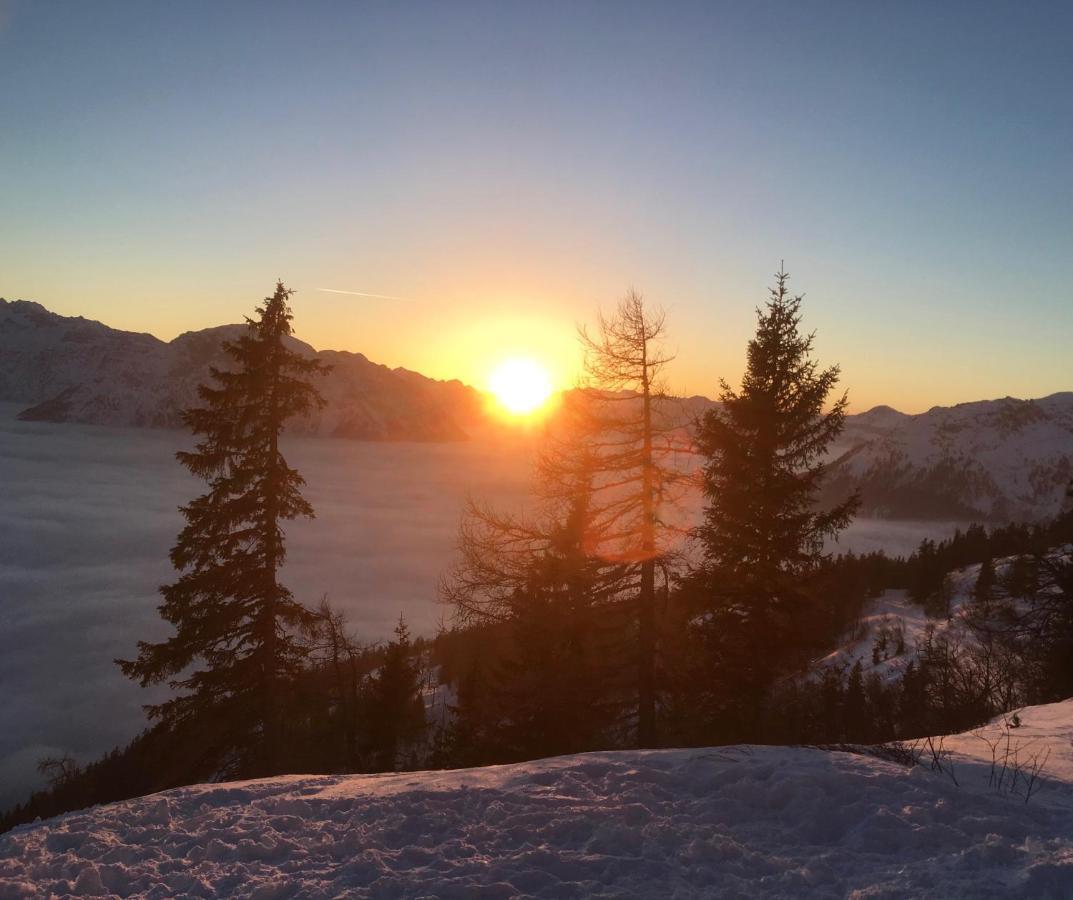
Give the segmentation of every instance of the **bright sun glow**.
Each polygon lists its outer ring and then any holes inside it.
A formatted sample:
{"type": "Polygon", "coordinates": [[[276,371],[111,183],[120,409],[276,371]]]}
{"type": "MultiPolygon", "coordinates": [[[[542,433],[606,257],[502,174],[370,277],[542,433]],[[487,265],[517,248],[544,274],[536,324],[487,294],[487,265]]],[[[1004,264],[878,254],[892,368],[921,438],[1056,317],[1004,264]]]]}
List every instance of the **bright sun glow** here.
{"type": "Polygon", "coordinates": [[[552,394],[554,389],[549,374],[545,368],[534,360],[522,357],[506,359],[496,367],[489,378],[489,386],[499,403],[508,411],[514,414],[521,415],[533,412],[545,404],[552,394]]]}

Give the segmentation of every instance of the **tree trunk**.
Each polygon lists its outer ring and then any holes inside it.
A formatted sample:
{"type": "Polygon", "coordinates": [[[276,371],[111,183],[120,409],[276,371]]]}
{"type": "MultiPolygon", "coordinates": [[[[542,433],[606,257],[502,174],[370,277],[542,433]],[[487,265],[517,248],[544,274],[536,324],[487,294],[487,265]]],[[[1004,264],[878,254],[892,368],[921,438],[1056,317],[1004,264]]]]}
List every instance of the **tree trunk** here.
{"type": "Polygon", "coordinates": [[[652,434],[651,397],[646,345],[643,350],[643,407],[642,470],[641,575],[638,602],[638,741],[639,747],[653,747],[656,741],[655,649],[655,510],[652,434]]]}
{"type": "Polygon", "coordinates": [[[276,677],[279,652],[276,637],[277,600],[279,593],[277,574],[279,563],[276,541],[279,513],[278,485],[274,478],[279,458],[278,438],[281,425],[278,402],[279,352],[283,335],[275,331],[271,337],[273,344],[269,354],[271,383],[269,399],[268,448],[268,494],[266,498],[263,539],[265,543],[265,595],[262,599],[262,649],[264,664],[262,670],[263,714],[263,736],[262,759],[266,775],[277,774],[280,742],[276,677]]]}

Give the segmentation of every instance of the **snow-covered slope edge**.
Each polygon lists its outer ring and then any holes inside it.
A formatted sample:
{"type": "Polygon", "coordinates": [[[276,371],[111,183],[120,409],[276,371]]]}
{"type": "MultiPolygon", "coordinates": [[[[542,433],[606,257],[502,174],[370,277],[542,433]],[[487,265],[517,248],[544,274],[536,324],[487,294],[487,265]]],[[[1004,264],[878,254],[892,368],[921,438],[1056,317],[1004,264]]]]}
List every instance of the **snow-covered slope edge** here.
{"type": "Polygon", "coordinates": [[[805,748],[758,747],[595,753],[482,769],[375,776],[301,776],[184,788],[21,827],[0,839],[0,897],[52,895],[303,897],[362,896],[421,897],[705,896],[946,897],[1069,896],[1073,891],[1073,701],[1022,711],[1019,735],[1053,751],[1047,784],[1030,802],[990,790],[984,742],[972,734],[952,739],[960,786],[922,766],[910,769],[867,756],[805,748]]]}

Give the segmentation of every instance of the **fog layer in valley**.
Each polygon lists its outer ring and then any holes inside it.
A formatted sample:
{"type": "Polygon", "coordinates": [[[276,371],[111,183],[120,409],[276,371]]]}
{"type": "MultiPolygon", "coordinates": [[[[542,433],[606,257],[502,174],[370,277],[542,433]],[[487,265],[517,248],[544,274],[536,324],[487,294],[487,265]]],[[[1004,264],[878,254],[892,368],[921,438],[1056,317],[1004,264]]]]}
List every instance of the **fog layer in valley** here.
{"type": "MultiPolygon", "coordinates": [[[[203,489],[172,457],[190,439],[181,432],[19,422],[14,418],[19,406],[0,405],[0,747],[0,807],[11,805],[37,783],[36,762],[45,755],[69,752],[84,763],[129,740],[145,723],[140,706],[160,695],[125,680],[112,660],[134,655],[138,639],[159,639],[169,632],[157,613],[157,586],[173,577],[167,554],[183,521],[176,508],[203,489]]],[[[314,604],[325,594],[344,612],[358,638],[372,642],[388,636],[401,613],[416,633],[433,634],[446,611],[436,602],[436,581],[452,561],[459,512],[468,492],[514,508],[525,503],[531,455],[521,443],[382,444],[322,439],[293,439],[284,450],[303,474],[318,518],[290,524],[284,581],[300,599],[314,604]]],[[[925,536],[940,536],[952,530],[953,524],[859,521],[842,538],[840,547],[906,553],[925,536]]]]}

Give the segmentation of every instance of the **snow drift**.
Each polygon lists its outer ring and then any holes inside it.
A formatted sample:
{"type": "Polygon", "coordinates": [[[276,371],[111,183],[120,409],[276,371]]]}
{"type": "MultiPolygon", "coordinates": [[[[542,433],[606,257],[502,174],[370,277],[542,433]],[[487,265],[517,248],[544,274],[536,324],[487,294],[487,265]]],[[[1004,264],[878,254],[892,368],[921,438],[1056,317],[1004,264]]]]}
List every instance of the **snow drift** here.
{"type": "Polygon", "coordinates": [[[1025,758],[1046,748],[1051,753],[1042,789],[1027,804],[1023,796],[989,786],[990,752],[987,738],[1004,732],[1002,720],[983,731],[947,739],[958,782],[923,765],[909,768],[865,755],[816,749],[748,746],[708,749],[594,753],[484,769],[369,776],[297,776],[186,788],[83,811],[17,829],[0,839],[0,898],[72,894],[76,896],[403,897],[692,897],[696,896],[945,897],[1071,896],[1073,887],[1073,700],[1022,711],[1014,740],[1025,758]]]}

